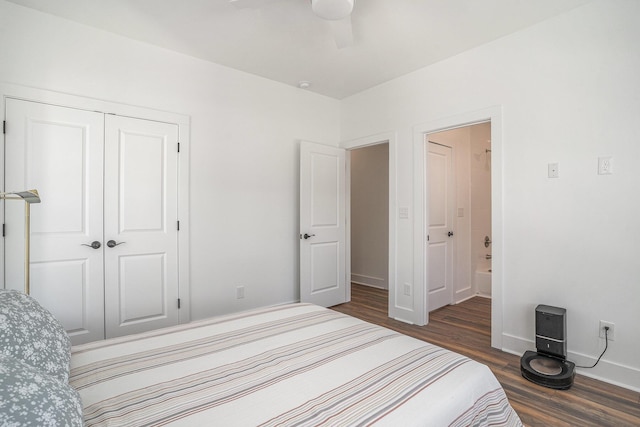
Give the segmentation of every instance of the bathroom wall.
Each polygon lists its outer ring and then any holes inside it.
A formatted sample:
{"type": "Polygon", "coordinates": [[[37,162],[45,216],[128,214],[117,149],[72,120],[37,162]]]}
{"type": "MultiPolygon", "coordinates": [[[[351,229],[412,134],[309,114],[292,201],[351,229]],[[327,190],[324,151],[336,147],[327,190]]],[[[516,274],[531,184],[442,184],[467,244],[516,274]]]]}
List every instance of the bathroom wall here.
{"type": "Polygon", "coordinates": [[[485,249],[484,242],[485,236],[492,237],[491,230],[491,152],[485,151],[491,149],[491,142],[490,123],[483,123],[470,127],[470,160],[471,236],[471,269],[474,273],[479,269],[485,270],[490,268],[492,262],[486,259],[486,255],[491,253],[492,245],[485,249]]]}

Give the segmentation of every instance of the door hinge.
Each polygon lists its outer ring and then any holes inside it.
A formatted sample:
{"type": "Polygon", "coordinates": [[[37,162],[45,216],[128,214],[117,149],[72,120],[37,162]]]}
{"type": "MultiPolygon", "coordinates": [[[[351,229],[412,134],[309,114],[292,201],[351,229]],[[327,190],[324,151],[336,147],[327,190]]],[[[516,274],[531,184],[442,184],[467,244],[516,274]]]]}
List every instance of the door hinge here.
{"type": "Polygon", "coordinates": [[[178,309],[182,308],[181,307],[181,300],[179,297],[177,300],[178,305],[178,309]]]}
{"type": "Polygon", "coordinates": [[[177,146],[177,151],[179,154],[180,150],[180,144],[178,141],[177,146]]]}
{"type": "Polygon", "coordinates": [[[3,120],[3,134],[6,134],[6,120],[3,120]]]}
{"type": "Polygon", "coordinates": [[[427,235],[427,241],[429,241],[430,237],[431,236],[427,235]]]}
{"type": "Polygon", "coordinates": [[[180,229],[180,221],[177,221],[177,231],[181,230],[180,229]]]}
{"type": "Polygon", "coordinates": [[[5,225],[7,225],[3,223],[2,226],[2,237],[5,237],[5,225]]]}

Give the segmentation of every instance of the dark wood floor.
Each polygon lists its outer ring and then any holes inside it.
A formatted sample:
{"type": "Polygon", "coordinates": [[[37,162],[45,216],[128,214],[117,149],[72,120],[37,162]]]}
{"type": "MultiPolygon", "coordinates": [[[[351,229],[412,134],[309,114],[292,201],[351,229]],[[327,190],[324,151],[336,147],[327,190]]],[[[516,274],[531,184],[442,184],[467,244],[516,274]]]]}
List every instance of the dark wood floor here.
{"type": "Polygon", "coordinates": [[[387,317],[387,291],[353,284],[352,289],[352,302],[333,307],[333,309],[432,343],[467,356],[489,366],[505,390],[510,402],[526,426],[640,426],[640,393],[632,391],[578,375],[572,388],[564,391],[554,390],[536,385],[521,377],[518,357],[495,349],[490,346],[490,331],[491,303],[489,299],[476,297],[455,306],[448,306],[430,313],[429,324],[422,327],[406,324],[387,317]]]}

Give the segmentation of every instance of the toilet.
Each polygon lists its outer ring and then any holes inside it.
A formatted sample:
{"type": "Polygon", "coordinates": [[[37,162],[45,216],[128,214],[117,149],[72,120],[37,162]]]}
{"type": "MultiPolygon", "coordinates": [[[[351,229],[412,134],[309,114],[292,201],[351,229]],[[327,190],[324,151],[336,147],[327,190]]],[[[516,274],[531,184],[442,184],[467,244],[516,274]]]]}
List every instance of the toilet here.
{"type": "Polygon", "coordinates": [[[575,363],[566,360],[567,347],[566,336],[566,309],[545,305],[538,305],[535,310],[536,336],[536,351],[526,351],[521,358],[520,364],[522,376],[533,383],[554,389],[567,390],[573,385],[575,374],[575,363]]]}

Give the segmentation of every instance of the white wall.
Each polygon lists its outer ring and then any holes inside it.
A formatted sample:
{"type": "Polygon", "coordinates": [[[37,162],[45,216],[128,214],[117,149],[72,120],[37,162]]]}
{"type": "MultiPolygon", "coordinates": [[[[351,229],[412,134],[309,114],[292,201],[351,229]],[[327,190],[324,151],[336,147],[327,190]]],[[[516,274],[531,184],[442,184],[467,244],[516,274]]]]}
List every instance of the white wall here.
{"type": "Polygon", "coordinates": [[[351,281],[384,289],[388,289],[389,229],[389,144],[385,143],[352,150],[350,154],[350,180],[351,184],[350,199],[351,233],[351,281]]]}
{"type": "Polygon", "coordinates": [[[166,50],[130,40],[25,8],[0,0],[0,81],[180,113],[191,116],[190,167],[191,195],[191,272],[192,317],[197,318],[254,307],[298,300],[298,198],[299,140],[308,140],[336,146],[339,139],[339,102],[331,99],[166,50]],[[245,285],[245,300],[235,300],[236,285],[245,285]]]}
{"type": "MultiPolygon", "coordinates": [[[[607,320],[616,323],[616,338],[598,366],[587,373],[640,390],[640,341],[636,327],[640,322],[640,272],[637,259],[640,252],[640,170],[635,163],[640,159],[640,72],[639,27],[640,2],[633,0],[597,0],[566,14],[343,100],[342,135],[343,141],[383,132],[397,133],[397,205],[413,206],[413,127],[419,124],[495,106],[502,106],[502,152],[497,153],[502,160],[502,182],[496,184],[502,193],[503,269],[502,274],[503,348],[518,353],[533,347],[535,305],[542,303],[568,308],[568,356],[582,365],[594,361],[605,345],[598,337],[598,320],[607,320]],[[614,156],[614,175],[603,176],[597,174],[597,156],[614,156]],[[560,179],[547,179],[547,163],[559,162],[560,179]]],[[[397,237],[397,283],[412,282],[414,241],[413,222],[398,222],[397,237]]]]}

